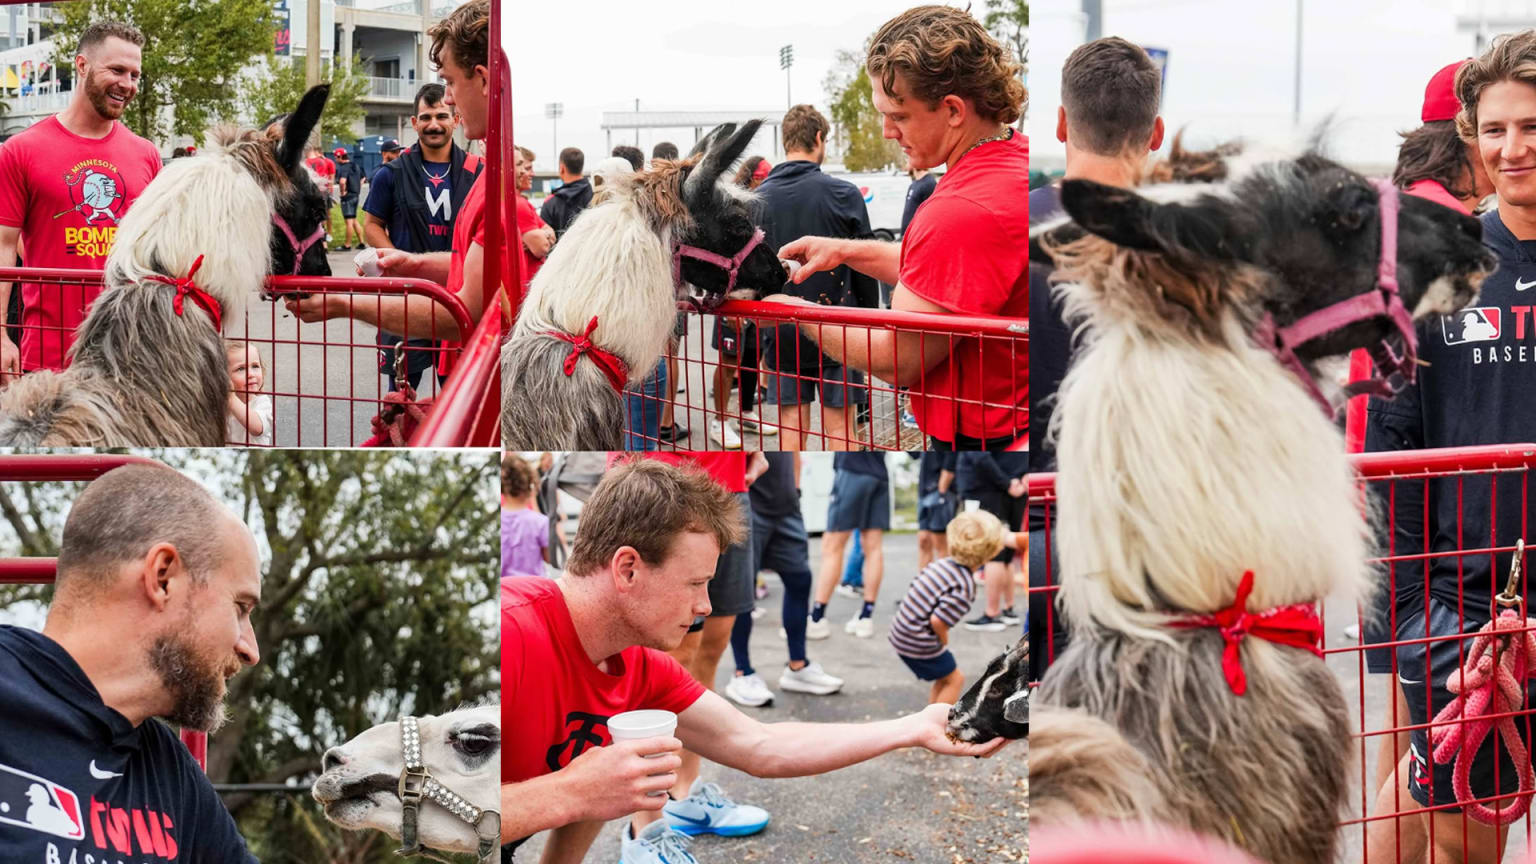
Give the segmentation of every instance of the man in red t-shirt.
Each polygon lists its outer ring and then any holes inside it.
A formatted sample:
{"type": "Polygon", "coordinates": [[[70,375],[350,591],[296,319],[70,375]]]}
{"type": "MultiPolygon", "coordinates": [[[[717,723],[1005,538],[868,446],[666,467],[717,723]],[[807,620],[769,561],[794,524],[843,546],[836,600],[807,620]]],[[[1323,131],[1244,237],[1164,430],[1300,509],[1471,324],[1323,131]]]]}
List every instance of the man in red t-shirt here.
{"type": "MultiPolygon", "coordinates": [[[[82,35],[74,61],[76,85],[68,107],[10,139],[0,153],[0,261],[11,267],[15,261],[18,242],[25,243],[28,266],[102,270],[122,216],[163,166],[155,146],[132,132],[118,120],[138,91],[144,36],[129,24],[103,20],[89,26],[82,35]]],[[[102,286],[22,284],[21,346],[17,347],[0,327],[0,384],[7,375],[24,371],[65,368],[67,353],[92,301],[103,291],[102,286]]],[[[12,283],[0,283],[0,310],[8,307],[12,283]]]]}
{"type": "MultiPolygon", "coordinates": [[[[430,30],[430,56],[444,82],[444,103],[455,108],[467,140],[483,140],[487,133],[489,117],[488,36],[489,0],[468,0],[430,30]]],[[[487,301],[483,277],[485,184],[485,171],[472,184],[455,219],[451,252],[410,253],[397,249],[379,249],[378,264],[382,276],[422,278],[442,284],[464,302],[472,321],[479,321],[487,301]]],[[[306,323],[347,316],[396,335],[450,339],[467,338],[444,307],[424,297],[333,294],[322,294],[286,301],[287,309],[306,323]]]]}
{"type": "Polygon", "coordinates": [[[515,149],[517,153],[515,171],[517,195],[516,202],[517,235],[521,237],[521,266],[520,277],[524,290],[536,274],[552,248],[556,238],[555,230],[544,222],[532,204],[523,194],[531,189],[534,158],[533,151],[520,146],[515,149]]]}
{"type": "MultiPolygon", "coordinates": [[[[760,723],[703,686],[665,652],[681,646],[696,617],[711,613],[708,589],[721,550],[744,539],[745,530],[730,492],[701,471],[638,458],[611,467],[586,503],[565,575],[554,581],[533,577],[510,577],[502,581],[502,668],[503,694],[502,811],[503,841],[515,844],[540,831],[554,829],[545,848],[546,860],[581,860],[604,822],[637,812],[662,810],[682,761],[676,754],[683,746],[709,760],[768,778],[823,774],[903,747],[920,746],[944,755],[988,756],[1003,745],[1002,739],[982,745],[955,743],[944,734],[949,706],[937,705],[898,719],[862,724],[760,723]],[[663,709],[678,714],[675,735],[614,744],[606,724],[614,714],[639,709],[663,709]]],[[[636,837],[626,832],[625,846],[652,844],[671,832],[666,822],[658,820],[636,837]]]]}
{"type": "MultiPolygon", "coordinates": [[[[1008,126],[1019,119],[1025,95],[1018,62],[967,12],[939,5],[914,8],[884,24],[872,41],[866,60],[875,106],[883,115],[885,137],[897,140],[916,171],[947,164],[947,173],[914,217],[899,246],[879,241],[808,237],[784,245],[778,255],[804,263],[793,278],[797,284],[814,273],[844,265],[894,285],[892,310],[938,314],[992,315],[1027,320],[1028,148],[1025,136],[1008,126]],[[964,38],[960,47],[942,53],[933,34],[964,38]],[[917,65],[902,59],[911,53],[925,60],[917,65]]],[[[1000,450],[1028,434],[1028,355],[1023,339],[936,338],[930,333],[807,325],[800,328],[830,356],[899,385],[910,387],[914,414],[937,449],[1000,450]]]]}

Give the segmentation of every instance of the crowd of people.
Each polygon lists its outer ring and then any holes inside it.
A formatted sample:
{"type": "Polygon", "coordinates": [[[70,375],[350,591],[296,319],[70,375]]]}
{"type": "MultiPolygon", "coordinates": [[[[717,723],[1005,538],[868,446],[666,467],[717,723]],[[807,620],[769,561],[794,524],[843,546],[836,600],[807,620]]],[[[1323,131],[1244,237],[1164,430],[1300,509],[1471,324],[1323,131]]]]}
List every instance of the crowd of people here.
{"type": "MultiPolygon", "coordinates": [[[[584,503],[563,570],[552,568],[550,521],[561,516],[537,490],[540,471],[516,453],[503,457],[503,662],[513,701],[556,702],[532,713],[525,754],[511,756],[503,794],[505,839],[515,845],[534,832],[555,828],[549,842],[564,853],[590,843],[602,821],[634,812],[622,840],[623,862],[675,861],[684,834],[747,835],[766,828],[771,815],[760,806],[734,801],[716,782],[706,781],[705,759],[769,777],[819,773],[905,745],[872,727],[794,723],[763,725],[715,696],[719,665],[729,645],[735,669],[720,693],[746,710],[770,706],[776,695],[753,664],[750,647],[762,572],[772,572],[780,583],[786,658],[777,678],[778,690],[825,697],[849,686],[808,654],[808,641],[830,638],[825,600],[812,604],[811,546],[801,507],[801,459],[799,452],[608,454],[608,468],[584,503]],[[678,741],[614,744],[603,757],[575,746],[548,762],[543,755],[564,733],[543,727],[545,716],[610,715],[641,707],[679,713],[678,741]],[[634,794],[668,788],[672,797],[624,810],[613,793],[575,813],[559,812],[534,791],[581,788],[596,771],[624,772],[627,756],[675,752],[664,787],[654,778],[634,778],[634,794]],[[815,737],[819,745],[775,754],[767,749],[815,737]],[[828,745],[856,737],[861,728],[869,736],[844,753],[828,745]],[[593,680],[583,657],[608,673],[593,680]],[[716,740],[723,733],[745,735],[741,742],[716,740]],[[595,635],[569,646],[574,632],[595,635]]],[[[1022,509],[988,499],[958,499],[974,468],[950,454],[922,454],[922,522],[928,552],[903,596],[894,602],[888,638],[892,663],[903,662],[926,687],[928,709],[898,721],[920,728],[940,722],[966,682],[949,647],[952,629],[962,625],[993,562],[1022,543],[1022,509]]],[[[856,531],[865,536],[864,603],[844,632],[870,640],[883,569],[881,552],[892,512],[885,455],[839,453],[820,553],[822,576],[842,573],[847,536],[856,531]]],[[[992,454],[978,454],[1000,473],[1022,478],[1022,462],[997,465],[992,454]]]]}

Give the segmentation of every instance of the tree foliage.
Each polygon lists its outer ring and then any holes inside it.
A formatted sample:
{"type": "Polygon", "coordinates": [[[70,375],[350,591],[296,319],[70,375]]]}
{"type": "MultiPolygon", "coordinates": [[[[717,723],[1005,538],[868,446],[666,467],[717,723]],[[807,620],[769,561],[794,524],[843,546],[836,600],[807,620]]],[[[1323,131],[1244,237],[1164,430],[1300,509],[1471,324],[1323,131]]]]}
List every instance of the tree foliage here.
{"type": "Polygon", "coordinates": [[[883,125],[881,115],[874,107],[871,82],[864,66],[864,54],[839,50],[835,56],[834,64],[824,84],[830,98],[830,109],[835,139],[841,148],[845,168],[850,171],[876,171],[900,166],[901,154],[899,146],[883,137],[883,125]]]}
{"type": "MultiPolygon", "coordinates": [[[[263,595],[253,620],[262,662],[232,679],[227,700],[231,722],[209,739],[209,777],[216,783],[298,783],[299,794],[228,794],[223,797],[260,861],[273,862],[327,860],[388,861],[389,841],[371,832],[346,833],[326,822],[307,792],[324,751],[370,727],[408,713],[437,713],[499,693],[496,593],[499,546],[496,513],[498,466],[490,455],[412,452],[408,457],[356,451],[169,451],[157,457],[204,483],[251,527],[264,554],[263,595]]],[[[52,555],[77,483],[0,484],[0,512],[13,535],[0,531],[0,554],[52,555]]],[[[46,595],[36,586],[0,590],[0,607],[46,595]]]]}
{"type": "Polygon", "coordinates": [[[1028,68],[1028,41],[1029,9],[1027,0],[985,0],[986,13],[983,19],[983,24],[992,35],[1004,44],[1012,48],[1014,55],[1023,66],[1025,76],[1028,68]]]}
{"type": "Polygon", "coordinates": [[[275,20],[271,0],[82,0],[54,6],[61,18],[54,35],[56,65],[72,70],[79,36],[92,21],[104,18],[124,20],[140,29],[146,36],[139,93],[124,113],[123,120],[135,133],[155,141],[170,134],[191,136],[201,145],[206,130],[215,122],[234,120],[236,107],[236,81],[241,71],[255,58],[272,55],[275,20]]]}
{"type": "MultiPolygon", "coordinates": [[[[301,62],[290,62],[285,58],[269,58],[260,68],[262,72],[245,77],[241,90],[241,101],[247,112],[258,123],[263,123],[276,116],[293,110],[306,90],[305,68],[301,62]]],[[[322,80],[332,84],[320,125],[320,142],[327,142],[338,139],[348,142],[356,138],[352,127],[365,116],[361,101],[369,86],[362,61],[355,55],[344,68],[330,67],[322,69],[322,80]]]]}

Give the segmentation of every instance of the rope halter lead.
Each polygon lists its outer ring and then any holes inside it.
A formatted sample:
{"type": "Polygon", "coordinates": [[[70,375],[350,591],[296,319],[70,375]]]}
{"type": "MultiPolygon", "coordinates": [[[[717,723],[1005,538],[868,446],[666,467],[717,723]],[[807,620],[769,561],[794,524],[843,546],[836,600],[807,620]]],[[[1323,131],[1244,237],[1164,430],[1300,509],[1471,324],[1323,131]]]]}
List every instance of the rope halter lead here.
{"type": "Polygon", "coordinates": [[[1401,299],[1397,277],[1397,240],[1400,203],[1398,190],[1388,180],[1374,179],[1371,183],[1377,188],[1381,223],[1381,239],[1377,281],[1374,289],[1312,312],[1286,327],[1278,328],[1271,314],[1267,312],[1252,334],[1255,342],[1272,353],[1281,364],[1294,373],[1314,399],[1331,415],[1334,411],[1295,353],[1297,347],[1354,323],[1385,315],[1392,322],[1402,340],[1403,353],[1399,354],[1388,338],[1367,350],[1381,377],[1351,383],[1344,390],[1349,397],[1363,393],[1391,397],[1415,379],[1416,337],[1411,317],[1401,299]]]}
{"type": "Polygon", "coordinates": [[[419,809],[424,800],[432,800],[474,828],[478,841],[477,855],[481,864],[494,864],[500,844],[501,827],[499,811],[478,808],[434,779],[422,762],[418,721],[413,715],[401,718],[401,742],[404,765],[399,779],[398,794],[402,804],[401,838],[402,846],[396,854],[408,857],[424,857],[439,861],[449,861],[421,845],[418,834],[419,809]]]}
{"type": "Polygon", "coordinates": [[[325,233],[325,224],[319,225],[312,234],[300,241],[291,227],[282,216],[275,212],[272,216],[272,223],[279,228],[286,237],[294,252],[294,264],[290,275],[298,275],[303,257],[310,247],[324,239],[325,233]]]}
{"type": "Polygon", "coordinates": [[[673,243],[673,274],[674,288],[681,292],[684,285],[681,273],[682,259],[687,257],[712,265],[724,271],[728,277],[725,289],[718,296],[723,299],[735,286],[741,266],[747,256],[765,240],[765,234],[761,228],[755,228],[752,236],[742,248],[733,256],[729,258],[709,250],[675,241],[673,243]]]}
{"type": "Polygon", "coordinates": [[[176,293],[173,300],[173,310],[178,317],[184,317],[184,300],[188,296],[207,313],[215,330],[221,331],[221,306],[214,297],[196,286],[194,278],[205,256],[199,254],[184,277],[174,278],[154,274],[144,277],[146,281],[151,281],[176,287],[176,293]]]}
{"type": "Polygon", "coordinates": [[[1233,605],[1212,614],[1184,615],[1173,617],[1168,625],[1178,628],[1213,628],[1219,630],[1225,642],[1222,660],[1223,675],[1234,695],[1242,696],[1246,691],[1246,675],[1241,664],[1240,650],[1242,638],[1250,635],[1276,643],[1304,649],[1321,658],[1323,654],[1318,646],[1323,634],[1321,622],[1313,605],[1308,603],[1293,604],[1255,613],[1246,611],[1247,600],[1253,588],[1254,574],[1251,570],[1243,573],[1233,605]]]}

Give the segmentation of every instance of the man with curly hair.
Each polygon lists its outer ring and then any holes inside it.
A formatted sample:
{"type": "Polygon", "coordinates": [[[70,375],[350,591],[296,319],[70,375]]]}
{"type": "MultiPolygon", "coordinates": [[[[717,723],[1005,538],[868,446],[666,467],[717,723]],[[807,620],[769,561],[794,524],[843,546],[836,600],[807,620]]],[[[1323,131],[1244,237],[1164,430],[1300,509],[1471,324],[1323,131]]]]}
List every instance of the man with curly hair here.
{"type": "MultiPolygon", "coordinates": [[[[915,171],[946,165],[944,180],[914,217],[900,243],[807,236],[780,248],[780,257],[803,263],[792,279],[798,285],[816,273],[844,265],[894,285],[892,309],[928,313],[1027,317],[1028,146],[1026,136],[1009,126],[1020,118],[1025,95],[1018,61],[966,11],[937,5],[916,7],[885,23],[872,39],[866,61],[876,109],[883,115],[885,137],[897,141],[915,171]]],[[[1001,450],[1028,432],[1027,351],[1007,340],[936,339],[919,332],[830,327],[808,322],[800,327],[829,356],[911,390],[913,412],[936,449],[1001,450]]]]}

